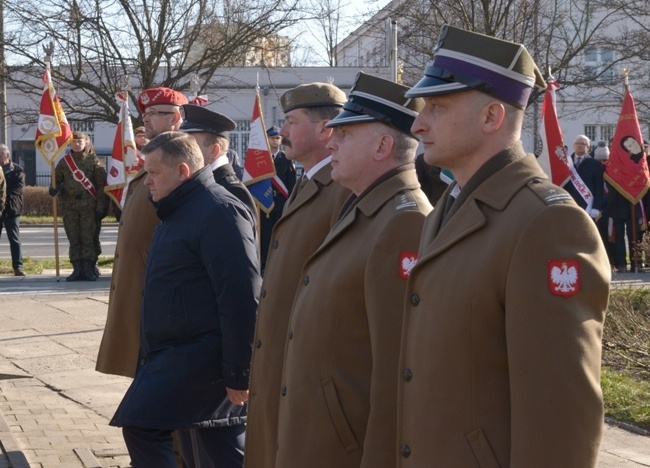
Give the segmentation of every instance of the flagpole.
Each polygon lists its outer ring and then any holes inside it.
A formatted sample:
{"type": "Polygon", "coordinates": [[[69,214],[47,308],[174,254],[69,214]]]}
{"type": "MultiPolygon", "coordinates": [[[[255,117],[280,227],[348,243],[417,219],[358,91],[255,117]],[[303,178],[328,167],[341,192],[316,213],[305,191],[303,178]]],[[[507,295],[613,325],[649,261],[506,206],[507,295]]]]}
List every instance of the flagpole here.
{"type": "MultiPolygon", "coordinates": [[[[56,281],[60,282],[60,271],[59,252],[58,229],[58,211],[57,196],[52,197],[53,207],[53,218],[54,240],[55,259],[56,281]]],[[[50,42],[50,45],[44,48],[46,54],[45,61],[46,69],[49,75],[51,68],[50,63],[54,48],[54,44],[50,42]]],[[[51,186],[56,189],[55,167],[55,163],[54,159],[51,163],[51,186]]]]}
{"type": "MultiPolygon", "coordinates": [[[[630,252],[631,261],[633,262],[633,267],[632,272],[638,273],[639,269],[638,264],[637,239],[637,225],[636,221],[635,208],[636,204],[630,201],[630,212],[632,231],[632,248],[633,252],[630,252]]],[[[629,68],[623,68],[624,84],[624,97],[629,91],[629,68]]]]}

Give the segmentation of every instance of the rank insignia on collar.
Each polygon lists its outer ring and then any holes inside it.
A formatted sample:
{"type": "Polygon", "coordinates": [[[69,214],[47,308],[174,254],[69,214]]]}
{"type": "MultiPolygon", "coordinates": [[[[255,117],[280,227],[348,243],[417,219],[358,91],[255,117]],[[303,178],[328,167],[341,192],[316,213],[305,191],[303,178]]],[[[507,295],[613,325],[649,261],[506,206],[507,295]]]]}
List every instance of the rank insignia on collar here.
{"type": "Polygon", "coordinates": [[[413,252],[400,252],[400,263],[399,268],[400,272],[400,276],[405,279],[409,279],[408,278],[414,266],[417,264],[418,254],[413,252]]]}
{"type": "Polygon", "coordinates": [[[580,281],[579,262],[576,260],[558,260],[548,262],[548,283],[550,292],[555,295],[563,297],[569,297],[577,294],[580,286],[580,281]]]}

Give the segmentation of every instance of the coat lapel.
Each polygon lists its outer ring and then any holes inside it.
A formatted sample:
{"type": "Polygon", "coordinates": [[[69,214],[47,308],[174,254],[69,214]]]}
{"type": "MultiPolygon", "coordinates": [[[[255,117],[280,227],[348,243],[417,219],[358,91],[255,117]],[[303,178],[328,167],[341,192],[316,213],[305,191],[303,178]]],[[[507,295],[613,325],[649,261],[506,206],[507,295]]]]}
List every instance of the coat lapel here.
{"type": "Polygon", "coordinates": [[[478,187],[474,191],[453,216],[440,228],[445,207],[449,200],[449,190],[446,191],[441,200],[425,224],[420,245],[419,264],[439,255],[484,226],[487,221],[479,203],[497,210],[504,210],[514,195],[533,178],[546,178],[534,157],[530,155],[525,155],[521,150],[521,159],[505,167],[490,177],[478,187]]]}
{"type": "Polygon", "coordinates": [[[321,186],[329,185],[332,181],[331,174],[331,165],[328,164],[322,168],[309,180],[297,196],[294,199],[293,192],[285,205],[283,216],[288,216],[296,211],[319,193],[321,186]]]}
{"type": "Polygon", "coordinates": [[[414,190],[419,188],[419,184],[416,173],[412,170],[398,173],[380,184],[363,196],[349,212],[341,219],[336,223],[319,248],[316,253],[334,241],[353,225],[358,216],[363,216],[370,218],[385,205],[387,201],[391,200],[399,193],[404,190],[414,190]]]}

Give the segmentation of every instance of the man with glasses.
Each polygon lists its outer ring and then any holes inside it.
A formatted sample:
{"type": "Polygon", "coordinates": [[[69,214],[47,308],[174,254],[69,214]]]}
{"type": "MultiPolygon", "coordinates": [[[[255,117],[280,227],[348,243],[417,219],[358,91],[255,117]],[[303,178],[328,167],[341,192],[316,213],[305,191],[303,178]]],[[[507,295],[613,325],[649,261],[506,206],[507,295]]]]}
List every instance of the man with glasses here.
{"type": "MultiPolygon", "coordinates": [[[[602,211],[604,187],[604,179],[603,181],[604,168],[602,164],[591,156],[590,152],[590,139],[585,135],[578,135],[573,142],[574,152],[571,156],[573,163],[580,178],[590,192],[592,197],[592,206],[588,213],[592,219],[597,220],[601,215],[602,211]]],[[[563,188],[571,195],[578,205],[584,208],[587,202],[570,180],[563,188]]]]}
{"type": "MultiPolygon", "coordinates": [[[[97,359],[96,370],[105,373],[133,377],[136,371],[140,342],[140,321],[141,291],[150,243],[158,218],[153,207],[149,201],[149,190],[143,182],[147,173],[142,169],[130,182],[124,208],[120,219],[110,291],[106,326],[97,359]]],[[[142,113],[146,137],[152,139],[161,133],[179,129],[182,122],[181,106],[188,103],[187,98],[180,92],[167,88],[154,88],[143,91],[138,98],[138,107],[142,113]]]]}

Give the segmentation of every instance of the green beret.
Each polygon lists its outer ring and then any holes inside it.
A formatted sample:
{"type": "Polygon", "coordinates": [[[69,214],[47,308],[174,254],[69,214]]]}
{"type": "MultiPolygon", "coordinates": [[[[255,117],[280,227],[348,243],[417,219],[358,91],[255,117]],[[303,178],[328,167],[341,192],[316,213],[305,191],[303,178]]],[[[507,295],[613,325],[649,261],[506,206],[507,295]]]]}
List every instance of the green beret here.
{"type": "Polygon", "coordinates": [[[331,106],[343,107],[346,101],[346,94],[336,86],[326,83],[315,82],[313,83],[300,85],[287,91],[281,96],[280,101],[282,108],[285,113],[298,108],[305,108],[331,106]]]}

